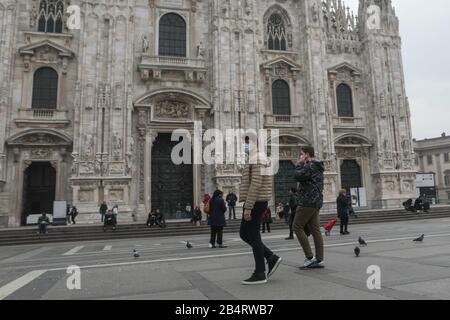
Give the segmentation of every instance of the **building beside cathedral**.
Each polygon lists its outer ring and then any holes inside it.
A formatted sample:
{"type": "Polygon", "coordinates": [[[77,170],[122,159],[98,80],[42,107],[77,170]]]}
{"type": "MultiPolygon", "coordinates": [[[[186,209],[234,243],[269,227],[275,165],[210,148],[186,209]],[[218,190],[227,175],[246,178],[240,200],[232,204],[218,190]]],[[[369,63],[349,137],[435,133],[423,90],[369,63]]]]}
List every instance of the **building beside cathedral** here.
{"type": "Polygon", "coordinates": [[[296,185],[292,175],[302,145],[313,145],[326,165],[325,190],[326,208],[332,208],[339,189],[365,187],[369,207],[388,207],[413,196],[415,188],[415,171],[408,100],[405,91],[398,20],[390,0],[359,0],[359,19],[347,10],[341,0],[4,0],[0,0],[0,224],[8,226],[24,225],[27,215],[53,211],[53,201],[63,200],[78,207],[80,222],[98,221],[98,207],[102,201],[119,206],[121,220],[143,219],[151,208],[161,208],[168,217],[173,217],[176,205],[199,204],[203,194],[211,193],[217,186],[226,192],[234,188],[239,193],[240,175],[239,167],[234,165],[174,165],[170,160],[172,131],[179,128],[194,131],[194,121],[201,121],[204,128],[227,129],[252,128],[279,129],[280,170],[275,178],[273,202],[284,201],[288,190],[296,185]],[[68,5],[78,5],[81,10],[81,25],[79,30],[68,30],[66,22],[68,5]],[[367,11],[372,4],[380,8],[380,25],[366,23],[367,11]]]}

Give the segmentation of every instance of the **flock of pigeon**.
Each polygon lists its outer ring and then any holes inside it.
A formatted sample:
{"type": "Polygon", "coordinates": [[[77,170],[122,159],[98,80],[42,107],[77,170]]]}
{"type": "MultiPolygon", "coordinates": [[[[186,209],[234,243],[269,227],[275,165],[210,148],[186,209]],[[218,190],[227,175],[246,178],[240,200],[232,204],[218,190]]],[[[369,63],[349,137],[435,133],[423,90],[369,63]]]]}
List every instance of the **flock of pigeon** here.
{"type": "MultiPolygon", "coordinates": [[[[358,241],[360,246],[355,247],[354,252],[356,257],[359,257],[361,253],[361,251],[360,247],[362,246],[367,247],[367,244],[365,240],[361,237],[359,237],[358,241]]],[[[425,236],[424,234],[422,235],[416,239],[412,240],[415,242],[423,242],[425,238],[425,236]]]]}
{"type": "MultiPolygon", "coordinates": [[[[359,246],[355,247],[354,252],[356,257],[360,257],[361,251],[360,247],[367,247],[367,244],[365,240],[361,237],[359,237],[358,242],[359,242],[359,246]]],[[[422,235],[416,239],[412,240],[415,242],[423,242],[425,238],[425,236],[424,234],[422,235]]],[[[135,248],[133,251],[133,256],[136,260],[137,259],[141,256],[135,248]]],[[[186,243],[186,247],[187,249],[191,249],[194,247],[193,246],[189,241],[187,242],[186,243]]]]}

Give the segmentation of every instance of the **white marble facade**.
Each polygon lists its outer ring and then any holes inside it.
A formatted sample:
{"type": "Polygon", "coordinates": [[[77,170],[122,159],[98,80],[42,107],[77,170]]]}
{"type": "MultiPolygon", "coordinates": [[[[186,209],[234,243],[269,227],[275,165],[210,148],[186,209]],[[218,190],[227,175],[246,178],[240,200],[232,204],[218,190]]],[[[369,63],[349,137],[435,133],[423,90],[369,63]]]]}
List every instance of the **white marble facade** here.
{"type": "MultiPolygon", "coordinates": [[[[152,144],[158,134],[178,128],[193,130],[193,120],[202,121],[204,128],[276,128],[280,130],[281,157],[296,162],[300,146],[310,144],[316,147],[320,159],[326,161],[326,202],[333,203],[341,186],[340,169],[344,159],[355,160],[361,168],[363,185],[367,190],[371,207],[385,207],[397,203],[396,199],[412,197],[415,187],[415,179],[409,107],[405,90],[398,22],[390,0],[360,0],[359,20],[347,11],[340,1],[332,0],[95,0],[46,1],[81,6],[81,30],[62,29],[62,33],[38,32],[41,0],[0,0],[0,224],[18,226],[23,212],[24,171],[35,161],[49,161],[56,170],[56,200],[66,200],[78,206],[81,222],[96,220],[100,200],[120,204],[123,220],[143,219],[151,207],[151,164],[152,144]],[[186,24],[186,57],[159,56],[159,24],[161,17],[170,13],[180,15],[186,24]],[[36,110],[32,108],[34,73],[41,67],[52,67],[58,74],[57,107],[52,110],[36,110]],[[291,111],[289,116],[274,115],[272,108],[272,83],[280,78],[289,85],[291,111]],[[344,82],[351,90],[353,105],[352,116],[340,117],[337,110],[336,88],[344,82]],[[284,41],[282,50],[270,50],[269,20],[275,13],[284,27],[275,32],[284,41]],[[367,8],[371,3],[381,7],[381,29],[371,30],[366,27],[365,19],[367,8]]],[[[232,166],[194,166],[194,202],[199,203],[201,195],[218,187],[227,190],[240,187],[239,169],[232,166]]]]}

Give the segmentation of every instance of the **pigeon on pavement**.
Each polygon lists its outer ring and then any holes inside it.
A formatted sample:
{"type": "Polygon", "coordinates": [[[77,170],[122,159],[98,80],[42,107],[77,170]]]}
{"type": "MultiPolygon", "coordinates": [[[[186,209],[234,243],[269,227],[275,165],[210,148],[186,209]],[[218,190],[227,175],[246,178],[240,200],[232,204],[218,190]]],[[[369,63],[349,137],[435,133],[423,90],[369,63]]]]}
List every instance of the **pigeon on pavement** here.
{"type": "Polygon", "coordinates": [[[357,258],[358,256],[359,258],[361,251],[359,247],[355,247],[354,251],[357,258]]]}
{"type": "Polygon", "coordinates": [[[134,258],[139,258],[140,256],[140,255],[135,248],[133,251],[133,254],[134,258]]]}
{"type": "Polygon", "coordinates": [[[422,234],[419,238],[415,239],[414,238],[414,242],[423,242],[425,237],[424,233],[423,236],[422,234]]]}
{"type": "Polygon", "coordinates": [[[359,237],[358,241],[361,246],[367,246],[367,244],[363,238],[361,237],[359,237]]]}
{"type": "Polygon", "coordinates": [[[193,248],[192,244],[188,241],[186,244],[186,246],[188,249],[192,249],[193,248]]]}

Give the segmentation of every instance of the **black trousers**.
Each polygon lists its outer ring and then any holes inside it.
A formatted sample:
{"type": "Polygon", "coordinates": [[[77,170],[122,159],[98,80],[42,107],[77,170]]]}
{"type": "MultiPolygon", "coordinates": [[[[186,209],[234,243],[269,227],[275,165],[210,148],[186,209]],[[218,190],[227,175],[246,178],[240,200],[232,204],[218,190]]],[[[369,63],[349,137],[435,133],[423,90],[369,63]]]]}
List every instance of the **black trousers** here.
{"type": "Polygon", "coordinates": [[[235,206],[229,206],[229,219],[230,221],[233,216],[233,219],[236,219],[235,206]]]}
{"type": "Polygon", "coordinates": [[[271,230],[270,227],[270,223],[262,223],[262,231],[264,234],[266,230],[266,226],[267,226],[267,230],[270,234],[271,230]]]}
{"type": "Polygon", "coordinates": [[[340,217],[340,233],[343,233],[348,231],[348,227],[349,217],[347,216],[343,217],[340,217]]]}
{"type": "Polygon", "coordinates": [[[223,227],[213,226],[211,226],[211,233],[210,244],[214,246],[216,244],[216,240],[217,240],[217,244],[219,244],[219,246],[223,244],[223,227]]]}
{"type": "Polygon", "coordinates": [[[40,224],[39,225],[39,233],[42,234],[47,232],[47,225],[44,223],[40,224]]]}
{"type": "Polygon", "coordinates": [[[241,239],[252,247],[255,263],[255,273],[265,273],[266,268],[264,259],[269,260],[273,256],[273,252],[265,246],[262,241],[260,232],[262,219],[261,216],[267,208],[268,204],[267,202],[257,202],[252,210],[251,221],[247,221],[243,218],[240,229],[240,235],[241,239]]]}

